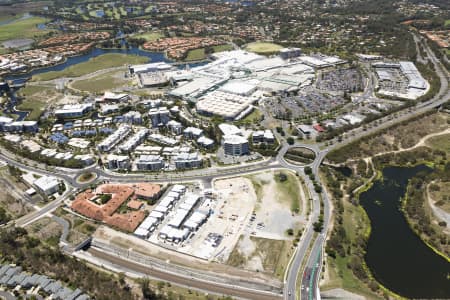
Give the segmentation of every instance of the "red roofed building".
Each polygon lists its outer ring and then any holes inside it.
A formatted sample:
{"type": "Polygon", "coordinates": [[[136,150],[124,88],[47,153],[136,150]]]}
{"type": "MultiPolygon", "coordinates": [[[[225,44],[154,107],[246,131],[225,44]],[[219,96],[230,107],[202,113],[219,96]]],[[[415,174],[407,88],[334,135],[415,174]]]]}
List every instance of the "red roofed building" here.
{"type": "Polygon", "coordinates": [[[145,217],[145,212],[141,211],[135,211],[122,214],[115,213],[123,204],[129,200],[127,206],[133,209],[138,209],[142,206],[142,202],[132,199],[132,197],[139,197],[156,198],[160,195],[161,189],[159,185],[147,183],[139,184],[107,184],[101,185],[94,191],[89,189],[77,195],[71,206],[73,210],[87,217],[95,220],[102,221],[109,225],[116,227],[122,230],[131,232],[135,230],[145,217]],[[100,195],[111,194],[111,199],[104,204],[99,204],[100,195]]]}
{"type": "Polygon", "coordinates": [[[325,131],[325,129],[319,124],[314,125],[313,127],[317,132],[321,133],[325,131]]]}

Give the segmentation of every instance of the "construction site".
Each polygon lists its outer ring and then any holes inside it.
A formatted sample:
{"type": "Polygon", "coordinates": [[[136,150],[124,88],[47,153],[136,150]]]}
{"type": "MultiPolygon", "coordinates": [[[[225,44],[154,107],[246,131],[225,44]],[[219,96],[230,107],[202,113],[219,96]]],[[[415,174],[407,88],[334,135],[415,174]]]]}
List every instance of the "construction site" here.
{"type": "Polygon", "coordinates": [[[177,258],[180,262],[194,257],[203,261],[242,267],[249,271],[264,271],[267,275],[279,277],[286,266],[288,259],[292,253],[294,237],[290,232],[299,232],[306,223],[305,214],[306,198],[302,185],[294,174],[270,171],[245,177],[239,177],[216,180],[211,189],[204,189],[200,183],[165,185],[147,183],[125,184],[104,184],[92,189],[87,190],[77,195],[71,207],[74,212],[88,218],[105,223],[93,235],[94,241],[120,247],[126,247],[135,251],[144,252],[157,258],[177,258]],[[270,249],[269,244],[275,245],[276,254],[270,249]]]}

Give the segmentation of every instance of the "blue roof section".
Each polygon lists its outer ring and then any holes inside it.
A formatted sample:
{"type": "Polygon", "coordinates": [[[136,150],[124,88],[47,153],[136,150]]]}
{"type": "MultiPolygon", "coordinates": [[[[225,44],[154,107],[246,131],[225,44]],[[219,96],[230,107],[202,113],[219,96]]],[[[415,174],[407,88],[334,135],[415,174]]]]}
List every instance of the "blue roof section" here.
{"type": "Polygon", "coordinates": [[[116,116],[115,118],[114,116],[113,122],[120,123],[124,122],[125,118],[122,116],[116,116]]]}
{"type": "Polygon", "coordinates": [[[63,127],[64,127],[64,130],[72,129],[73,127],[73,122],[69,122],[65,123],[63,127]]]}
{"type": "Polygon", "coordinates": [[[96,129],[92,129],[88,130],[75,130],[71,132],[71,136],[74,137],[89,136],[93,136],[97,134],[97,133],[96,129]]]}
{"type": "Polygon", "coordinates": [[[101,128],[100,127],[99,132],[105,134],[110,134],[114,132],[115,130],[112,128],[106,127],[105,128],[101,128]]]}
{"type": "Polygon", "coordinates": [[[55,133],[50,136],[50,140],[51,140],[56,143],[60,144],[64,144],[68,142],[69,140],[69,138],[63,134],[61,133],[55,133]]]}
{"type": "Polygon", "coordinates": [[[94,129],[90,129],[92,130],[85,130],[85,135],[88,136],[92,136],[97,134],[97,131],[94,129]]]}

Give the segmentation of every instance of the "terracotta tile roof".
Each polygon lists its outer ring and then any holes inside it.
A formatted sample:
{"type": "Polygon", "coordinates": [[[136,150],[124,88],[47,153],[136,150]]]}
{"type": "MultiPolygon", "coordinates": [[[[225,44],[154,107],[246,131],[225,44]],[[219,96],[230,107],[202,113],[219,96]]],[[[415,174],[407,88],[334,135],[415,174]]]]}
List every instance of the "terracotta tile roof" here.
{"type": "Polygon", "coordinates": [[[156,184],[148,183],[139,183],[131,185],[135,192],[135,196],[137,197],[148,198],[152,198],[156,197],[160,194],[161,190],[161,186],[156,184]]]}
{"type": "Polygon", "coordinates": [[[145,213],[142,211],[133,211],[135,212],[131,212],[123,214],[119,214],[117,213],[111,216],[106,217],[104,221],[106,223],[111,226],[113,226],[121,229],[126,231],[133,232],[145,218],[145,213]]]}
{"type": "Polygon", "coordinates": [[[127,207],[133,209],[137,210],[140,209],[143,204],[142,202],[138,200],[133,199],[131,200],[127,203],[127,207]]]}
{"type": "MultiPolygon", "coordinates": [[[[139,183],[137,184],[105,184],[97,187],[95,191],[89,189],[77,195],[71,206],[73,210],[89,218],[104,222],[109,225],[113,226],[126,231],[133,231],[142,222],[146,214],[142,211],[135,211],[123,214],[115,213],[117,209],[133,196],[155,197],[160,194],[161,188],[159,185],[148,183],[139,183]],[[102,194],[111,194],[111,199],[105,204],[101,205],[97,204],[92,201],[96,197],[102,194]]],[[[133,209],[139,209],[142,204],[140,201],[133,199],[126,205],[133,209]]]]}

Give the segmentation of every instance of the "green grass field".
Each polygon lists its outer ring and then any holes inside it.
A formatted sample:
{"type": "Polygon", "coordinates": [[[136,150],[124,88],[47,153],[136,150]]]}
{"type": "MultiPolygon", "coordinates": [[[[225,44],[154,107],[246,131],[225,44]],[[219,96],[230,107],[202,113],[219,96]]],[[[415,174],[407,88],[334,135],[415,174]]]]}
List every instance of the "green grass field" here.
{"type": "Polygon", "coordinates": [[[11,39],[22,38],[31,38],[38,37],[44,35],[50,31],[48,30],[41,30],[36,27],[39,24],[46,23],[47,19],[39,17],[33,17],[23,20],[17,21],[4,25],[0,26],[0,42],[6,41],[11,39]]]}
{"type": "Polygon", "coordinates": [[[292,253],[292,242],[288,240],[277,240],[254,237],[250,237],[251,241],[254,243],[255,249],[253,253],[248,257],[247,257],[239,252],[239,244],[242,240],[244,236],[240,236],[238,244],[232,251],[228,259],[227,264],[236,267],[244,267],[250,259],[256,256],[260,257],[262,261],[262,265],[264,269],[264,273],[275,275],[277,278],[282,279],[289,260],[289,258],[292,253]]]}
{"type": "Polygon", "coordinates": [[[450,153],[450,134],[442,134],[444,135],[435,136],[430,138],[426,143],[432,147],[433,148],[437,149],[450,153]]]}
{"type": "Polygon", "coordinates": [[[261,119],[262,113],[259,109],[255,108],[253,111],[244,118],[236,122],[236,124],[244,124],[248,123],[252,124],[255,123],[255,124],[259,123],[261,119]]]}
{"type": "MultiPolygon", "coordinates": [[[[347,255],[346,257],[341,257],[339,256],[335,259],[327,256],[327,266],[329,277],[325,284],[321,285],[321,290],[327,290],[337,288],[342,288],[346,290],[366,297],[366,299],[380,299],[377,295],[371,292],[369,288],[364,285],[359,279],[358,280],[348,266],[351,260],[351,255],[347,255]]],[[[368,218],[364,216],[362,207],[356,207],[347,201],[344,201],[344,208],[343,225],[350,243],[356,243],[356,239],[357,231],[362,231],[369,226],[370,226],[368,218]],[[355,224],[361,224],[356,227],[355,224]]]]}
{"type": "Polygon", "coordinates": [[[136,38],[142,38],[148,41],[154,41],[159,39],[160,38],[164,37],[164,35],[162,33],[158,32],[147,32],[149,33],[145,33],[134,36],[136,38]]]}
{"type": "Polygon", "coordinates": [[[277,186],[278,194],[277,196],[280,201],[285,201],[289,202],[291,211],[297,213],[299,213],[301,209],[300,205],[301,201],[300,196],[300,188],[298,179],[295,175],[290,172],[280,172],[275,173],[275,179],[277,186]],[[287,176],[287,178],[285,181],[281,181],[279,178],[280,173],[281,173],[287,176]]]}
{"type": "Polygon", "coordinates": [[[10,14],[2,14],[0,11],[0,22],[6,22],[11,20],[20,18],[20,16],[14,16],[10,14]]]}
{"type": "Polygon", "coordinates": [[[79,90],[88,92],[93,93],[102,93],[105,91],[107,91],[119,86],[125,85],[128,81],[123,76],[123,71],[118,72],[114,70],[113,72],[109,72],[105,74],[88,79],[84,80],[77,81],[72,83],[72,87],[79,90]]]}
{"type": "Polygon", "coordinates": [[[227,51],[233,50],[233,46],[228,44],[222,44],[224,45],[213,46],[213,49],[214,53],[222,52],[227,51]]]}
{"type": "Polygon", "coordinates": [[[200,48],[198,49],[190,50],[187,55],[186,59],[184,60],[188,61],[192,61],[201,60],[206,58],[205,50],[204,48],[200,48]]]}
{"type": "Polygon", "coordinates": [[[17,106],[18,110],[30,111],[30,113],[26,119],[28,120],[32,120],[37,121],[43,112],[46,106],[44,102],[38,101],[25,101],[19,105],[17,106]]]}
{"type": "Polygon", "coordinates": [[[284,273],[289,260],[291,245],[292,247],[292,242],[288,240],[276,240],[263,238],[251,237],[251,239],[255,244],[256,248],[255,252],[259,254],[263,258],[262,263],[264,271],[274,275],[279,279],[283,278],[284,273]]]}
{"type": "MultiPolygon", "coordinates": [[[[200,48],[198,49],[190,50],[187,55],[185,59],[185,61],[194,61],[206,59],[207,56],[205,52],[205,48],[200,48]]],[[[222,44],[224,45],[213,46],[212,48],[214,53],[219,52],[228,51],[233,49],[231,45],[227,44],[222,44]]]]}
{"type": "Polygon", "coordinates": [[[445,21],[445,25],[446,27],[450,27],[450,19],[445,21]]]}
{"type": "Polygon", "coordinates": [[[260,54],[270,54],[277,53],[280,49],[284,48],[281,46],[273,43],[263,42],[254,42],[246,45],[245,49],[248,51],[254,52],[260,54]]]}
{"type": "Polygon", "coordinates": [[[22,102],[17,107],[18,111],[19,110],[31,111],[26,120],[38,120],[40,116],[44,110],[46,106],[46,101],[50,98],[58,96],[58,92],[53,87],[45,86],[36,86],[28,85],[20,90],[19,95],[24,98],[22,102]]]}
{"type": "Polygon", "coordinates": [[[33,76],[32,79],[34,81],[44,81],[51,80],[62,77],[77,77],[95,72],[96,71],[109,68],[124,66],[126,64],[139,64],[148,62],[148,58],[140,56],[134,55],[130,55],[113,53],[102,55],[92,58],[88,61],[71,66],[61,71],[53,71],[40,74],[33,76]]]}
{"type": "Polygon", "coordinates": [[[53,90],[49,87],[45,86],[39,86],[27,85],[24,88],[20,89],[19,95],[20,93],[20,95],[25,97],[34,95],[38,93],[45,93],[51,91],[49,90],[53,90]]]}

